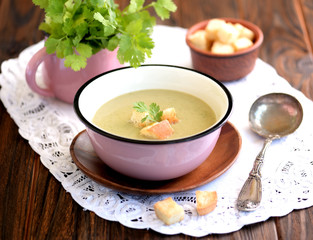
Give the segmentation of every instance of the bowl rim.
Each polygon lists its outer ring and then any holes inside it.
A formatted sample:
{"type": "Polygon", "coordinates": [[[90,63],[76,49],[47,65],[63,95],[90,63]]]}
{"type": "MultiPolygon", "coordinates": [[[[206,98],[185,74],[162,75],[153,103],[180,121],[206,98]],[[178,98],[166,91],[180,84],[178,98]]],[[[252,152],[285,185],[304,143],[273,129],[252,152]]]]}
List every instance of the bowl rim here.
{"type": "Polygon", "coordinates": [[[187,45],[194,51],[200,54],[210,57],[223,58],[227,58],[238,57],[249,53],[252,52],[260,47],[263,41],[264,37],[262,30],[256,25],[253,23],[249,21],[243,19],[229,18],[225,17],[221,17],[219,18],[213,18],[201,21],[201,22],[196,23],[190,27],[187,31],[185,39],[187,45]],[[248,28],[252,31],[257,35],[257,39],[256,40],[252,46],[238,51],[230,54],[215,54],[208,51],[203,50],[194,46],[189,40],[189,36],[197,30],[204,29],[204,28],[211,19],[221,19],[231,23],[239,23],[248,28]]]}
{"type": "Polygon", "coordinates": [[[79,99],[82,93],[87,86],[94,81],[95,81],[100,77],[111,73],[116,71],[120,71],[127,70],[133,67],[128,66],[115,69],[99,74],[89,80],[80,87],[76,93],[74,99],[73,105],[75,113],[85,126],[95,132],[101,135],[117,141],[132,143],[140,144],[155,145],[168,144],[181,143],[194,140],[202,137],[209,134],[222,127],[228,120],[231,114],[233,107],[233,99],[231,94],[224,84],[209,75],[193,69],[185,67],[173,65],[163,64],[143,64],[138,68],[147,67],[165,67],[176,68],[194,72],[198,74],[203,75],[209,78],[217,84],[223,91],[226,94],[228,102],[228,107],[226,112],[224,116],[219,121],[209,128],[199,133],[189,136],[183,138],[164,140],[148,140],[136,139],[128,138],[110,133],[103,130],[97,127],[88,121],[83,115],[80,110],[79,105],[79,99]]]}

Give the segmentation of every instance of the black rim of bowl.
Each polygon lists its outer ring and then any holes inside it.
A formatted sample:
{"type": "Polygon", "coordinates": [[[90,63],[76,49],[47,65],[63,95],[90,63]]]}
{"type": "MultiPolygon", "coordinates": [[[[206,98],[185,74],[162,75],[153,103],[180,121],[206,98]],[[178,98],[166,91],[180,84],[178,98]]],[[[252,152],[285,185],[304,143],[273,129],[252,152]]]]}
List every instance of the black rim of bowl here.
{"type": "Polygon", "coordinates": [[[227,96],[228,102],[228,108],[225,114],[221,120],[216,123],[211,127],[197,134],[189,136],[184,138],[165,140],[145,140],[133,139],[120,136],[112,134],[101,129],[97,127],[91,123],[84,117],[79,108],[78,100],[80,96],[83,91],[90,83],[94,81],[98,78],[104,75],[109,74],[116,71],[121,71],[126,69],[133,68],[129,66],[111,70],[100,74],[92,78],[82,85],[77,92],[74,99],[73,106],[76,113],[78,117],[83,123],[86,127],[99,134],[112,139],[124,142],[140,144],[157,145],[163,144],[167,144],[180,143],[194,140],[213,132],[224,125],[227,121],[230,116],[232,110],[233,102],[232,96],[230,92],[224,85],[224,84],[209,75],[196,70],[184,67],[172,65],[160,64],[143,64],[138,68],[147,67],[163,67],[176,68],[183,69],[188,71],[192,71],[198,74],[203,75],[209,78],[220,86],[223,90],[227,96]]]}

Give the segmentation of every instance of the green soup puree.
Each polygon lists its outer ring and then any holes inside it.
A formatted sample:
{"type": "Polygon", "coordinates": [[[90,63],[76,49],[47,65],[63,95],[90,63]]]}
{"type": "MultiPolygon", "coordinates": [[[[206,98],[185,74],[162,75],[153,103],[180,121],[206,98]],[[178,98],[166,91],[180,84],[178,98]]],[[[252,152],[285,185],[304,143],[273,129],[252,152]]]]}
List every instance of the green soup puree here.
{"type": "Polygon", "coordinates": [[[143,101],[148,107],[151,103],[155,103],[159,105],[161,110],[172,107],[175,109],[179,122],[171,125],[174,130],[174,134],[167,139],[174,139],[187,137],[201,132],[213,125],[216,121],[216,115],[209,105],[197,97],[182,92],[170,90],[157,89],[155,90],[144,90],[128,93],[117,97],[107,102],[100,107],[93,118],[93,123],[100,128],[112,134],[133,139],[150,140],[140,134],[140,128],[135,127],[130,121],[131,116],[133,109],[133,104],[136,102],[143,101]]]}

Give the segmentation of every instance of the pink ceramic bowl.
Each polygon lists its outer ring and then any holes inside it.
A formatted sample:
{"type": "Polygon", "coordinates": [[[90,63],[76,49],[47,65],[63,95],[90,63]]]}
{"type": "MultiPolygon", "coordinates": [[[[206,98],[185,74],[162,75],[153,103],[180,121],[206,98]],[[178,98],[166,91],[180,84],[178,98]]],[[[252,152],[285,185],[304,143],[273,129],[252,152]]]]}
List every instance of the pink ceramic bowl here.
{"type": "Polygon", "coordinates": [[[191,42],[189,38],[192,34],[199,30],[204,30],[210,20],[207,20],[197,23],[188,29],[186,36],[186,42],[190,49],[193,67],[195,69],[204,73],[208,74],[213,77],[220,81],[225,82],[231,81],[238,80],[244,77],[252,71],[255,65],[256,61],[258,57],[259,49],[263,41],[263,33],[259,27],[252,23],[245,20],[240,19],[226,18],[219,18],[224,20],[228,23],[233,23],[231,24],[239,23],[253,32],[255,37],[254,38],[252,46],[234,53],[230,54],[215,54],[205,50],[200,49],[194,46],[191,42]]]}
{"type": "Polygon", "coordinates": [[[111,168],[123,174],[134,178],[146,180],[166,180],[182,176],[190,172],[199,166],[210,154],[215,146],[220,134],[221,128],[226,122],[231,114],[232,106],[232,98],[230,93],[225,86],[216,80],[206,75],[191,69],[173,66],[163,65],[144,65],[136,69],[127,67],[104,73],[90,80],[79,89],[74,100],[74,108],[79,118],[85,125],[92,144],[96,153],[101,160],[111,168]],[[182,139],[156,141],[148,140],[138,140],[126,138],[122,136],[113,135],[100,129],[92,123],[92,119],[95,113],[101,105],[115,97],[126,93],[146,89],[170,89],[185,92],[196,96],[211,105],[217,117],[216,123],[211,127],[202,132],[182,139]]]}

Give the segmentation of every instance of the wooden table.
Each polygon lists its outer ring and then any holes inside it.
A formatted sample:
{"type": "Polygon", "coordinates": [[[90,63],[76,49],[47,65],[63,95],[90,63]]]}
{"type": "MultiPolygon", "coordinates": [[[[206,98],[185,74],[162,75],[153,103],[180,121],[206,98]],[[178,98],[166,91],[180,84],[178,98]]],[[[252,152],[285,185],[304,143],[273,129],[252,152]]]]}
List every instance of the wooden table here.
{"type": "MultiPolygon", "coordinates": [[[[41,163],[39,157],[31,148],[26,140],[22,138],[18,132],[18,128],[1,102],[0,107],[0,161],[1,165],[0,184],[0,239],[161,239],[195,239],[184,235],[166,236],[150,230],[138,230],[127,228],[116,222],[107,221],[97,216],[92,212],[84,211],[71,197],[41,163]]],[[[312,59],[313,43],[313,5],[312,0],[265,0],[261,1],[249,0],[175,0],[179,10],[170,19],[161,23],[163,24],[188,28],[197,21],[215,17],[230,17],[246,19],[260,26],[264,33],[264,42],[261,49],[260,58],[274,67],[278,73],[308,97],[313,100],[313,63],[312,59]]],[[[0,0],[0,63],[7,59],[15,57],[25,48],[41,40],[44,34],[36,29],[43,18],[43,12],[32,4],[31,0],[0,0]]],[[[246,226],[236,232],[223,235],[210,235],[202,239],[312,239],[313,233],[313,207],[301,210],[296,210],[284,217],[277,218],[271,218],[265,222],[246,226]]],[[[128,1],[119,1],[123,7],[128,1]]]]}

